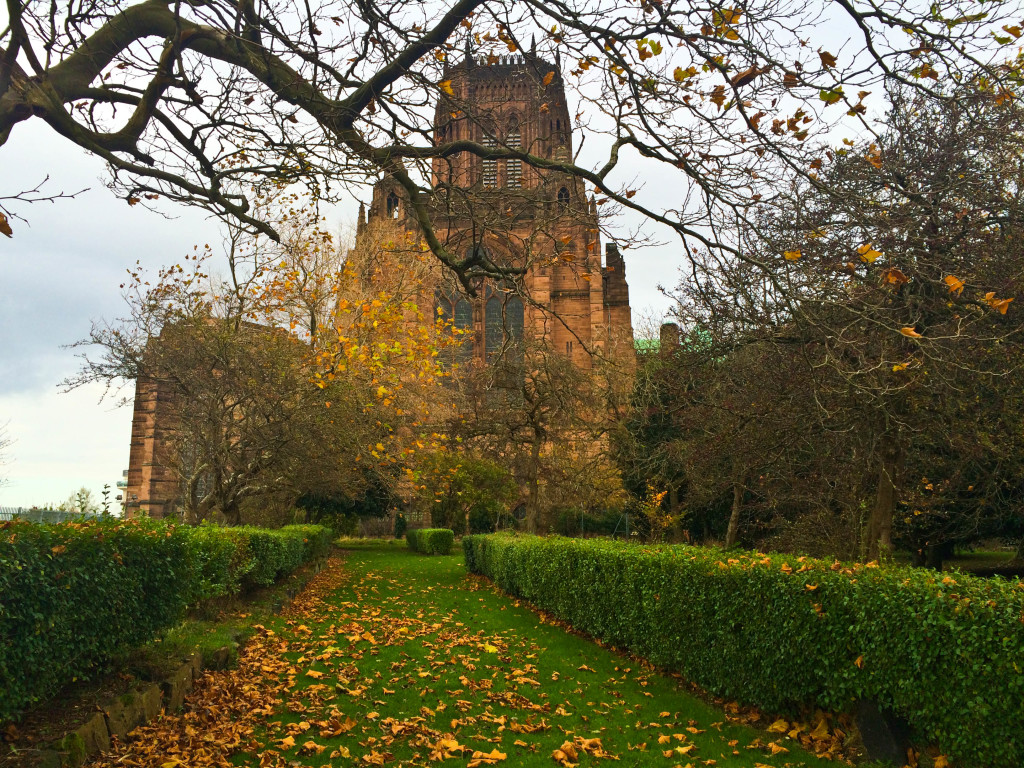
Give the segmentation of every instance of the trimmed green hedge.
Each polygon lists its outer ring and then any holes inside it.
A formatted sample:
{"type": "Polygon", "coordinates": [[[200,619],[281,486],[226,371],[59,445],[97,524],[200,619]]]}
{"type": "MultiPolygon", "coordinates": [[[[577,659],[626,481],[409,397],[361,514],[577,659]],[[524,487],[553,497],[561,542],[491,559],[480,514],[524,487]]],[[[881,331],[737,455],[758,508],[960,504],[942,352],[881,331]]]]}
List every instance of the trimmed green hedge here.
{"type": "Polygon", "coordinates": [[[251,586],[267,584],[328,549],[332,532],[319,526],[290,526],[274,531],[251,528],[231,529],[205,525],[193,528],[148,520],[91,519],[86,521],[41,525],[17,520],[0,524],[0,723],[16,716],[29,705],[52,694],[73,679],[86,677],[121,649],[145,642],[178,622],[190,605],[251,586]]]}
{"type": "Polygon", "coordinates": [[[406,538],[410,549],[428,555],[436,554],[445,555],[450,554],[454,541],[454,533],[451,529],[431,528],[411,530],[406,533],[406,538]]]}
{"type": "Polygon", "coordinates": [[[867,698],[906,718],[919,734],[965,765],[1012,768],[1024,765],[1024,584],[909,568],[888,568],[683,546],[649,547],[612,542],[500,535],[464,537],[463,546],[469,571],[489,577],[506,592],[526,599],[585,632],[646,657],[653,663],[677,671],[713,693],[777,712],[809,704],[833,711],[847,711],[857,699],[867,698]]]}

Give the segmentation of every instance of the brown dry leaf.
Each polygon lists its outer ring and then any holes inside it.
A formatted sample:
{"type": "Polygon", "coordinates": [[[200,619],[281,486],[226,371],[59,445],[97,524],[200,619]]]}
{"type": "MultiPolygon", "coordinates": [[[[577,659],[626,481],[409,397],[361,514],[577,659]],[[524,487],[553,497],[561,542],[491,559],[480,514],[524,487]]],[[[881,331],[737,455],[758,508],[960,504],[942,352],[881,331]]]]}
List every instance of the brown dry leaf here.
{"type": "Polygon", "coordinates": [[[466,768],[476,768],[483,765],[494,765],[507,759],[507,754],[501,752],[495,748],[489,753],[485,753],[478,751],[474,751],[466,768]]]}
{"type": "Polygon", "coordinates": [[[578,753],[573,743],[569,741],[564,741],[560,748],[553,751],[552,756],[557,763],[565,768],[571,768],[578,763],[578,753]]]}
{"type": "Polygon", "coordinates": [[[436,761],[458,756],[470,749],[459,744],[455,738],[446,736],[438,740],[436,744],[430,746],[430,759],[436,761]]]}
{"type": "Polygon", "coordinates": [[[909,278],[900,270],[897,268],[889,268],[883,272],[883,278],[885,283],[897,286],[903,285],[910,282],[909,278]]]}
{"type": "Polygon", "coordinates": [[[300,748],[300,754],[321,754],[327,747],[310,740],[304,743],[300,748]]]}
{"type": "Polygon", "coordinates": [[[783,719],[778,719],[767,728],[769,733],[784,733],[788,731],[790,727],[788,722],[783,719]]]}
{"type": "Polygon", "coordinates": [[[579,736],[574,738],[574,745],[581,751],[592,755],[599,758],[611,756],[604,749],[602,744],[600,738],[587,738],[579,736]]]}
{"type": "Polygon", "coordinates": [[[987,292],[985,295],[985,300],[987,304],[994,309],[998,310],[1001,314],[1005,315],[1007,312],[1009,304],[1014,300],[1013,298],[1005,299],[996,299],[994,292],[987,292]]]}
{"type": "Polygon", "coordinates": [[[950,293],[954,293],[958,296],[961,295],[965,286],[964,281],[953,275],[947,275],[944,279],[944,281],[947,285],[950,293]]]}
{"type": "Polygon", "coordinates": [[[712,91],[709,98],[721,110],[724,104],[726,97],[725,89],[723,85],[717,85],[712,91]]]}
{"type": "Polygon", "coordinates": [[[13,231],[10,226],[8,217],[4,214],[0,212],[0,233],[1,233],[8,237],[12,237],[13,231]]]}
{"type": "Polygon", "coordinates": [[[881,252],[875,249],[871,243],[867,243],[858,247],[857,251],[862,261],[871,264],[883,254],[881,252]]]}

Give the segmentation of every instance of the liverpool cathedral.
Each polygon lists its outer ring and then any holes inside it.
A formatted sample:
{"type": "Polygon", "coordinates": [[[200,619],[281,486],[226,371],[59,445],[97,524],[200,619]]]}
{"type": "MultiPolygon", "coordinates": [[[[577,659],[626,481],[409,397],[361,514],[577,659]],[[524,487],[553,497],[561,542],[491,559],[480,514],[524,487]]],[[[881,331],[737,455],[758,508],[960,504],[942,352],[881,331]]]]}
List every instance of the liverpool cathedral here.
{"type": "MultiPolygon", "coordinates": [[[[579,366],[589,368],[594,352],[609,354],[616,348],[632,354],[631,312],[623,258],[614,242],[604,246],[604,264],[596,200],[587,197],[582,181],[556,170],[541,170],[518,159],[490,159],[464,151],[432,160],[429,207],[432,226],[445,248],[460,259],[479,253],[486,262],[509,272],[507,279],[481,278],[470,295],[453,281],[437,280],[435,308],[467,336],[459,352],[460,362],[488,363],[523,337],[565,354],[579,366]]],[[[533,52],[479,60],[468,51],[463,61],[447,71],[446,92],[436,107],[433,126],[436,144],[467,141],[498,150],[520,151],[557,164],[573,159],[570,115],[559,66],[545,62],[533,52]]],[[[378,235],[380,222],[391,222],[398,228],[414,233],[417,227],[408,211],[405,190],[387,177],[376,185],[368,211],[360,205],[356,251],[370,246],[366,241],[378,235]]]]}
{"type": "MultiPolygon", "coordinates": [[[[484,158],[466,151],[432,159],[429,190],[417,201],[429,209],[432,228],[447,251],[461,258],[477,256],[491,268],[465,286],[443,272],[436,261],[419,297],[458,329],[464,340],[454,352],[457,368],[488,370],[495,363],[517,357],[522,372],[526,347],[564,355],[580,369],[590,369],[597,354],[631,370],[633,360],[632,323],[624,261],[615,243],[602,246],[597,202],[587,194],[582,181],[557,169],[574,158],[571,122],[560,66],[543,61],[535,52],[479,59],[467,50],[464,60],[448,69],[432,125],[436,144],[465,141],[507,152],[519,151],[541,159],[542,169],[514,158],[484,158]]],[[[125,512],[130,516],[144,509],[154,518],[173,514],[178,505],[178,481],[159,453],[173,436],[167,404],[174,396],[163,383],[140,378],[136,386],[125,512]]],[[[354,255],[380,246],[380,238],[402,233],[422,257],[418,225],[411,214],[408,195],[395,179],[387,176],[375,185],[369,208],[360,203],[354,255]]]]}

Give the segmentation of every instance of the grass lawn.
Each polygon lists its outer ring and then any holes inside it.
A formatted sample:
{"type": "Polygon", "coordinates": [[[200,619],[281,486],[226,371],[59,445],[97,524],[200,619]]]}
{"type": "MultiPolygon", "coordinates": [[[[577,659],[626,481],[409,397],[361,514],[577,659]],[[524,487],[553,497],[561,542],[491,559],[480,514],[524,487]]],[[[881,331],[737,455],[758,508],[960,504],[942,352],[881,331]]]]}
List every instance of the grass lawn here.
{"type": "Polygon", "coordinates": [[[306,765],[335,764],[347,757],[363,764],[428,764],[446,754],[459,763],[554,766],[553,752],[562,748],[567,761],[588,765],[614,754],[621,765],[834,766],[775,738],[745,727],[727,723],[722,712],[682,691],[675,680],[655,674],[588,641],[540,621],[537,615],[466,576],[461,556],[425,557],[393,546],[385,550],[363,549],[349,552],[344,568],[348,573],[326,607],[278,630],[282,636],[297,635],[285,657],[299,671],[289,697],[291,713],[272,723],[266,735],[290,759],[306,765]],[[507,758],[491,764],[482,757],[496,750],[507,758]],[[575,752],[561,745],[574,741],[575,752]]]}
{"type": "Polygon", "coordinates": [[[137,730],[133,739],[96,759],[92,766],[191,768],[203,766],[452,766],[586,766],[614,760],[621,766],[834,767],[836,763],[812,756],[787,737],[728,722],[723,711],[694,698],[673,678],[659,675],[549,623],[490,588],[489,583],[467,577],[461,556],[427,557],[395,545],[362,546],[332,559],[283,614],[256,626],[252,640],[240,651],[238,668],[204,675],[182,715],[171,715],[137,730]]]}

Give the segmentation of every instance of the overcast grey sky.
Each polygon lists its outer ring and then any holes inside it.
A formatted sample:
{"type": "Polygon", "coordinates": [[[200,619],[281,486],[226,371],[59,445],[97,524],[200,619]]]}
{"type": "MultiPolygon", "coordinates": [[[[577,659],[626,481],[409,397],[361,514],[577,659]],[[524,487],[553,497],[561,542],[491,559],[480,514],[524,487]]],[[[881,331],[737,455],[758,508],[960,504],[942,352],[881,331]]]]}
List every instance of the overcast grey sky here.
{"type": "Polygon", "coordinates": [[[62,395],[56,385],[76,370],[75,352],[62,347],[86,336],[92,319],[117,316],[123,307],[119,289],[127,268],[137,260],[152,268],[176,259],[194,243],[218,237],[217,230],[201,213],[184,209],[174,211],[179,218],[171,220],[116,199],[103,186],[104,164],[56,137],[40,120],[16,127],[0,154],[3,160],[0,196],[31,187],[50,174],[49,191],[91,188],[76,199],[19,208],[30,224],[13,220],[14,237],[0,242],[0,424],[7,422],[7,434],[14,442],[7,452],[7,463],[0,472],[8,481],[0,490],[0,505],[15,506],[60,502],[82,485],[98,493],[106,482],[113,486],[127,465],[131,417],[130,408],[116,408],[114,399],[99,403],[102,389],[93,387],[62,395]]]}
{"type": "MultiPolygon", "coordinates": [[[[118,200],[104,186],[105,164],[55,136],[43,122],[34,119],[17,127],[1,152],[0,196],[31,187],[50,174],[49,191],[90,189],[75,199],[18,209],[29,219],[29,225],[14,220],[14,238],[0,238],[0,424],[8,422],[7,433],[13,441],[0,475],[8,480],[0,489],[0,507],[58,503],[83,485],[98,494],[106,482],[113,487],[128,463],[131,407],[116,407],[117,396],[101,401],[102,388],[89,386],[66,394],[57,389],[60,381],[77,370],[76,351],[63,347],[87,335],[92,320],[118,318],[124,307],[119,288],[128,268],[138,261],[151,270],[177,261],[196,244],[221,243],[220,229],[200,211],[167,204],[163,210],[173,219],[118,200]]],[[[661,314],[668,304],[656,289],[659,282],[674,283],[680,256],[674,246],[625,253],[633,313],[661,314]]],[[[355,219],[355,201],[331,211],[330,224],[336,227],[355,219]]],[[[647,194],[662,193],[648,184],[647,194]]]]}

